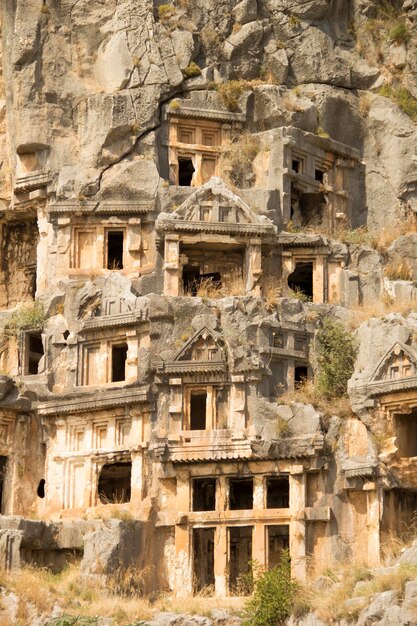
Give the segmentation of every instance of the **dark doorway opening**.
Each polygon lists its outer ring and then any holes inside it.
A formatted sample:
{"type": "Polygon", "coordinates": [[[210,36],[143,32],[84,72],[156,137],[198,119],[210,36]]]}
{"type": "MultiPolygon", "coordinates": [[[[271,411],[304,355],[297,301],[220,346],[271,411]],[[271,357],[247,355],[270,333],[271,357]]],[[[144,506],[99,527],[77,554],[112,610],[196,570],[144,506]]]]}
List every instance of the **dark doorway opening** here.
{"type": "Polygon", "coordinates": [[[313,299],[313,262],[297,262],[294,272],[291,273],[288,278],[288,285],[293,291],[302,293],[309,298],[313,299]]]}
{"type": "Polygon", "coordinates": [[[417,456],[417,409],[414,409],[411,414],[407,414],[403,415],[399,414],[394,415],[393,424],[396,437],[396,441],[395,441],[398,451],[399,456],[404,458],[417,456]]]}
{"type": "Polygon", "coordinates": [[[198,593],[204,590],[207,595],[214,591],[215,578],[214,573],[214,548],[215,528],[193,528],[193,582],[194,592],[198,593]]]}
{"type": "Polygon", "coordinates": [[[267,477],[267,509],[276,508],[289,508],[289,478],[284,476],[278,477],[267,477]]]}
{"type": "Polygon", "coordinates": [[[127,353],[128,347],[126,344],[112,346],[112,374],[111,381],[113,382],[124,381],[126,377],[126,372],[125,374],[126,367],[127,353]]]}
{"type": "Polygon", "coordinates": [[[107,269],[118,270],[123,269],[123,253],[124,231],[109,231],[107,234],[107,269]]]}
{"type": "Polygon", "coordinates": [[[383,503],[381,523],[381,533],[390,540],[393,537],[399,537],[403,542],[408,542],[414,538],[417,518],[417,491],[397,488],[383,491],[383,503]]]}
{"type": "Polygon", "coordinates": [[[301,161],[298,159],[292,159],[292,170],[296,173],[300,173],[301,171],[301,161]]]}
{"type": "Polygon", "coordinates": [[[220,273],[216,272],[201,274],[200,272],[200,268],[195,266],[186,265],[183,269],[183,289],[185,294],[194,297],[198,295],[198,291],[203,287],[206,289],[220,289],[222,285],[220,273]]]}
{"type": "Polygon", "coordinates": [[[178,182],[179,186],[191,186],[192,178],[195,171],[191,158],[182,157],[178,159],[178,182]]]}
{"type": "Polygon", "coordinates": [[[248,510],[253,509],[253,478],[231,478],[229,481],[229,508],[232,510],[248,510]]]}
{"type": "Polygon", "coordinates": [[[315,180],[318,182],[323,183],[324,179],[324,171],[323,171],[319,169],[315,169],[315,180]]]}
{"type": "Polygon", "coordinates": [[[44,355],[44,350],[42,340],[42,336],[40,332],[35,333],[30,333],[27,337],[27,347],[28,351],[27,368],[27,374],[32,375],[38,374],[38,369],[40,360],[44,355]]]}
{"type": "Polygon", "coordinates": [[[267,529],[268,551],[268,569],[270,570],[279,565],[282,551],[289,549],[289,525],[280,525],[278,526],[268,526],[267,529]]]}
{"type": "Polygon", "coordinates": [[[37,490],[37,496],[40,498],[44,498],[45,496],[45,479],[41,479],[39,482],[37,490]]]}
{"type": "Polygon", "coordinates": [[[251,591],[245,583],[245,579],[251,568],[250,564],[252,560],[252,533],[253,529],[250,525],[245,527],[229,527],[229,544],[230,548],[229,563],[229,588],[230,592],[236,595],[248,595],[251,591]]]}
{"type": "Polygon", "coordinates": [[[207,395],[207,391],[191,391],[190,404],[190,430],[206,430],[206,415],[207,395]]]}
{"type": "Polygon", "coordinates": [[[113,503],[125,503],[130,501],[131,495],[131,462],[118,462],[104,465],[101,471],[98,483],[98,493],[100,501],[104,504],[113,503]]]}
{"type": "Polygon", "coordinates": [[[216,482],[216,478],[197,478],[193,480],[193,511],[215,511],[216,482]]]}
{"type": "Polygon", "coordinates": [[[0,513],[4,515],[4,487],[6,478],[7,470],[7,463],[8,457],[4,456],[0,456],[0,513]]]}
{"type": "Polygon", "coordinates": [[[299,208],[300,212],[301,226],[318,225],[322,224],[325,216],[326,199],[324,193],[319,192],[317,193],[305,193],[299,195],[299,208]]]}
{"type": "Polygon", "coordinates": [[[295,386],[297,387],[303,384],[307,381],[308,375],[308,367],[304,366],[296,366],[295,369],[294,374],[294,378],[295,386]]]}

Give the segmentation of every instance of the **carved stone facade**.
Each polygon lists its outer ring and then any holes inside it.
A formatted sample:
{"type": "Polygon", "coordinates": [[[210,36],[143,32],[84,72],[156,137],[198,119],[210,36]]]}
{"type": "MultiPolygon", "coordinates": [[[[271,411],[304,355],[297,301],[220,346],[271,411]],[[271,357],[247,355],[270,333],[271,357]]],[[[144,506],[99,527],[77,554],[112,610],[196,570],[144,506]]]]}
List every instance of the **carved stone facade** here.
{"type": "MultiPolygon", "coordinates": [[[[182,106],[167,111],[160,130],[167,175],[150,192],[121,189],[111,197],[64,199],[45,195],[44,147],[21,152],[16,189],[16,214],[5,216],[1,224],[3,257],[0,303],[6,319],[0,346],[0,499],[2,514],[36,515],[44,521],[131,515],[151,545],[142,566],[158,568],[151,586],[185,596],[208,588],[219,596],[236,593],[251,560],[274,568],[283,549],[289,548],[294,575],[304,580],[310,570],[347,555],[359,561],[364,554],[377,563],[381,535],[393,525],[382,516],[383,498],[393,510],[400,495],[386,495],[365,434],[351,416],[340,438],[348,453],[340,464],[326,438],[332,417],[320,415],[313,407],[287,398],[315,375],[314,340],[321,312],[333,310],[328,305],[354,306],[368,297],[363,272],[350,266],[353,255],[346,245],[305,229],[309,226],[326,227],[329,233],[357,218],[364,208],[356,205],[362,167],[355,149],[290,127],[262,133],[263,147],[254,159],[255,184],[236,190],[222,178],[220,150],[240,140],[247,116],[210,108],[182,106]],[[43,306],[46,319],[13,327],[9,308],[36,296],[43,306]],[[292,223],[300,232],[283,230],[292,223]]],[[[400,342],[386,355],[366,385],[366,401],[378,411],[396,448],[390,467],[404,488],[403,460],[416,456],[417,367],[414,352],[400,342]]],[[[131,163],[147,172],[150,160],[141,155],[131,163]]],[[[146,188],[145,175],[138,183],[146,188]]]]}

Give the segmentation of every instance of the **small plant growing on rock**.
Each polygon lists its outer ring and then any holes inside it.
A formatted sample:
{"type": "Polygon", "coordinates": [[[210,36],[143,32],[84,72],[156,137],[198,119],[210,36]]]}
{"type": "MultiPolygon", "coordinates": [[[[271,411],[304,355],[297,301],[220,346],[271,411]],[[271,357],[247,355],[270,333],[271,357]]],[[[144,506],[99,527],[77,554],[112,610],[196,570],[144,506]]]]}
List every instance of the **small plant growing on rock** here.
{"type": "Polygon", "coordinates": [[[295,15],[291,15],[289,18],[289,23],[290,27],[294,30],[298,28],[300,26],[301,22],[300,18],[299,17],[295,15]]]}
{"type": "Polygon", "coordinates": [[[388,36],[389,40],[394,42],[400,45],[405,44],[409,41],[410,37],[410,33],[406,24],[405,21],[401,20],[395,25],[390,29],[388,36]]]}
{"type": "Polygon", "coordinates": [[[298,587],[298,585],[291,577],[290,559],[288,550],[283,550],[280,557],[279,565],[271,570],[260,573],[256,571],[254,579],[254,590],[252,596],[245,605],[245,622],[246,626],[276,626],[283,625],[292,612],[298,587]]]}
{"type": "Polygon", "coordinates": [[[203,46],[206,50],[209,55],[217,55],[220,51],[221,46],[222,42],[221,38],[218,32],[209,26],[204,26],[201,31],[201,39],[203,46]]]}
{"type": "Polygon", "coordinates": [[[221,154],[221,169],[230,179],[232,183],[238,186],[245,186],[245,180],[251,175],[253,169],[253,162],[260,150],[259,138],[247,133],[241,135],[238,140],[223,147],[221,154]]]}
{"type": "Polygon", "coordinates": [[[31,304],[22,305],[13,312],[5,328],[5,334],[17,336],[24,330],[30,329],[33,330],[40,330],[45,322],[46,317],[43,306],[40,302],[35,302],[31,304]]]}
{"type": "Polygon", "coordinates": [[[295,287],[294,289],[290,289],[289,292],[289,297],[296,299],[302,302],[309,302],[311,301],[311,297],[305,294],[299,287],[295,287]]]}
{"type": "Polygon", "coordinates": [[[324,318],[322,326],[317,333],[316,342],[316,348],[319,371],[317,379],[317,389],[326,397],[338,397],[345,396],[347,392],[347,384],[353,372],[358,348],[354,337],[350,332],[346,330],[341,322],[331,318],[324,318]]]}
{"type": "Polygon", "coordinates": [[[328,134],[320,125],[317,129],[316,134],[321,137],[326,138],[330,138],[329,132],[328,134]]]}
{"type": "Polygon", "coordinates": [[[401,260],[393,260],[385,266],[384,272],[385,276],[390,280],[398,280],[413,281],[413,273],[411,265],[407,259],[403,259],[401,260]]]}
{"type": "Polygon", "coordinates": [[[405,87],[401,86],[396,86],[384,84],[379,91],[379,95],[390,99],[397,103],[400,109],[415,122],[417,122],[417,101],[405,87]]]}
{"type": "Polygon", "coordinates": [[[170,4],[163,4],[158,7],[158,17],[161,23],[165,24],[166,23],[170,21],[176,14],[176,10],[174,6],[170,4]]]}
{"type": "Polygon", "coordinates": [[[168,109],[172,112],[178,111],[181,107],[181,101],[177,99],[175,99],[171,101],[170,102],[168,105],[168,109]]]}
{"type": "Polygon", "coordinates": [[[195,62],[191,62],[183,71],[183,75],[187,78],[195,77],[201,75],[201,69],[195,62]]]}
{"type": "Polygon", "coordinates": [[[239,110],[239,100],[243,93],[246,87],[246,82],[238,80],[232,80],[221,84],[217,86],[217,90],[220,100],[225,107],[230,111],[234,112],[239,110]]]}

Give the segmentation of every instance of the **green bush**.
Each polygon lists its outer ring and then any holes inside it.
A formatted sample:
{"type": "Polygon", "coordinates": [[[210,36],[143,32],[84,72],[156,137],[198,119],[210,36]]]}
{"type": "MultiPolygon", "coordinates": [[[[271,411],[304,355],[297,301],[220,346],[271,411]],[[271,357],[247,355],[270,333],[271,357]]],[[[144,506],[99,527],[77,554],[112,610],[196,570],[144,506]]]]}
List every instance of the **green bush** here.
{"type": "Polygon", "coordinates": [[[405,87],[399,86],[394,86],[385,84],[379,89],[379,94],[396,102],[400,109],[406,114],[415,122],[417,122],[417,101],[405,87]]]}
{"type": "Polygon", "coordinates": [[[284,550],[281,554],[279,565],[269,571],[264,572],[256,577],[254,581],[254,589],[252,597],[248,600],[245,606],[245,624],[248,626],[278,626],[284,624],[287,618],[290,616],[298,587],[298,583],[291,579],[291,571],[289,554],[288,550],[284,550]]]}
{"type": "Polygon", "coordinates": [[[353,373],[355,361],[357,353],[357,346],[354,336],[346,330],[341,322],[330,318],[325,318],[322,325],[317,334],[316,341],[316,348],[318,361],[319,371],[317,379],[317,388],[320,393],[329,398],[345,396],[347,392],[347,383],[353,373]]]}
{"type": "Polygon", "coordinates": [[[163,4],[158,7],[158,17],[160,21],[160,22],[165,23],[167,22],[176,15],[176,9],[173,5],[169,4],[163,4]]]}
{"type": "Polygon", "coordinates": [[[72,616],[65,614],[60,617],[51,620],[47,622],[45,626],[97,626],[98,622],[98,618],[94,618],[78,616],[72,616]]]}
{"type": "Polygon", "coordinates": [[[388,36],[389,40],[395,42],[399,44],[405,44],[409,41],[410,37],[410,33],[406,24],[404,21],[400,21],[392,27],[389,32],[388,36]]]}
{"type": "Polygon", "coordinates": [[[239,100],[247,86],[246,81],[238,80],[232,80],[227,82],[219,84],[217,87],[219,98],[226,108],[230,111],[235,112],[239,110],[239,100]]]}
{"type": "Polygon", "coordinates": [[[13,312],[5,328],[5,333],[11,335],[17,336],[20,332],[27,329],[36,330],[40,330],[45,322],[46,317],[43,306],[40,302],[35,302],[30,304],[22,305],[13,312]]]}
{"type": "Polygon", "coordinates": [[[183,71],[183,75],[187,78],[194,77],[201,75],[201,69],[195,62],[191,62],[183,71]]]}

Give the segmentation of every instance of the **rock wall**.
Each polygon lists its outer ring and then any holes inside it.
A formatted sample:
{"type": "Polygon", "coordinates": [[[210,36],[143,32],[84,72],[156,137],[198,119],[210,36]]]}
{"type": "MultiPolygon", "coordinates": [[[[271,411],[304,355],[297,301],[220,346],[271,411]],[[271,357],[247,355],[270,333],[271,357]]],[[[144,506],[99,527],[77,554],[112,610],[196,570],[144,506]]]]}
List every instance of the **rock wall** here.
{"type": "MultiPolygon", "coordinates": [[[[82,538],[85,570],[93,575],[131,562],[151,571],[147,587],[187,595],[206,586],[220,596],[235,593],[250,556],[271,568],[281,548],[290,547],[294,575],[302,580],[331,563],[346,560],[378,565],[381,547],[390,534],[403,537],[415,512],[417,437],[416,247],[417,175],[415,154],[417,109],[415,3],[362,0],[240,0],[194,2],[7,0],[1,8],[0,143],[0,466],[2,532],[17,536],[13,515],[38,516],[47,523],[104,517],[109,527],[82,538]],[[318,337],[329,319],[355,332],[357,356],[345,403],[316,387],[322,370],[318,337]],[[141,532],[127,531],[114,518],[130,517],[141,532]],[[196,549],[204,540],[208,567],[203,573],[196,549]]],[[[46,540],[39,548],[48,566],[49,552],[70,549],[46,540]]],[[[6,552],[5,565],[20,564],[6,552]]]]}

